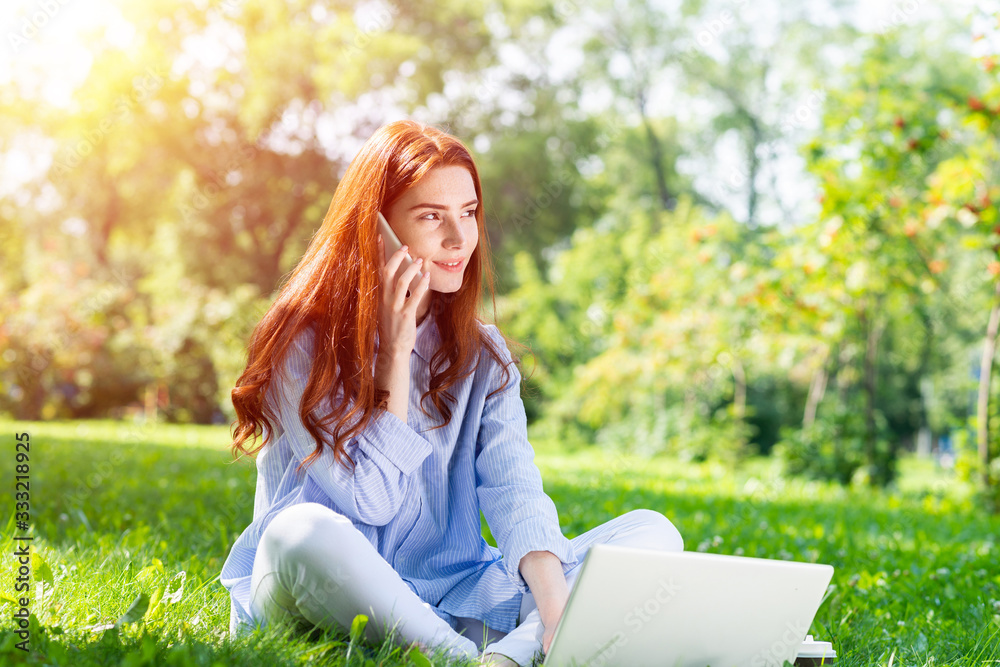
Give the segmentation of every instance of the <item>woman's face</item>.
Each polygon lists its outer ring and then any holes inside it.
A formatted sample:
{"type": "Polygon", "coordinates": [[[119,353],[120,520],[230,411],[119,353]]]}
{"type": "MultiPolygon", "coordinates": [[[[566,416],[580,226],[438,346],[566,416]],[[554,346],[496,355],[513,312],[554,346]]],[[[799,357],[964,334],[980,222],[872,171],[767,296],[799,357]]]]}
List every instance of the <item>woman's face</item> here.
{"type": "Polygon", "coordinates": [[[460,289],[469,260],[478,242],[478,228],[475,213],[479,204],[471,174],[463,167],[453,165],[433,168],[408,190],[387,210],[383,211],[389,225],[403,244],[409,246],[408,251],[413,259],[423,258],[422,271],[430,271],[430,289],[439,292],[456,292],[460,289]]]}

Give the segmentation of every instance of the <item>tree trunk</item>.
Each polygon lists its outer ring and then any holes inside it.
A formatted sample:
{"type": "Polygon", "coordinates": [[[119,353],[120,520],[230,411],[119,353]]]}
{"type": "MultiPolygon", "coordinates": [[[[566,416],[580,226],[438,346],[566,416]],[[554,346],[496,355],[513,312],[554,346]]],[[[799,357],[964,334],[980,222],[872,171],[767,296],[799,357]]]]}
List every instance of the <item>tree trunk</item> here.
{"type": "Polygon", "coordinates": [[[917,432],[917,444],[918,456],[920,447],[925,445],[928,441],[929,434],[928,401],[932,386],[930,392],[924,390],[928,385],[926,381],[933,356],[935,330],[934,329],[934,319],[930,317],[926,307],[918,307],[917,311],[924,325],[925,335],[920,355],[920,364],[915,373],[920,391],[920,425],[917,432]]]}
{"type": "Polygon", "coordinates": [[[663,162],[663,149],[661,141],[646,113],[647,93],[645,87],[640,85],[635,94],[636,102],[642,123],[645,129],[650,150],[650,162],[653,169],[658,193],[662,208],[667,211],[673,211],[676,206],[676,199],[671,193],[667,184],[666,173],[663,162]]]}
{"type": "Polygon", "coordinates": [[[803,428],[807,428],[814,423],[819,405],[825,393],[828,381],[827,360],[833,355],[828,351],[814,375],[809,390],[803,418],[803,428]]]}
{"type": "Polygon", "coordinates": [[[877,426],[875,418],[877,385],[877,364],[878,344],[885,326],[879,323],[879,313],[882,299],[879,298],[871,318],[867,311],[861,316],[863,330],[867,331],[864,367],[865,415],[866,432],[865,436],[866,454],[870,468],[870,485],[887,484],[891,477],[889,466],[892,461],[888,461],[883,465],[879,465],[877,459],[877,426]]]}
{"type": "Polygon", "coordinates": [[[760,167],[760,161],[756,151],[763,141],[763,133],[755,117],[747,112],[747,119],[750,129],[750,139],[747,148],[748,175],[747,180],[748,193],[747,198],[747,226],[752,228],[756,227],[756,217],[758,197],[757,180],[760,167]]]}
{"type": "Polygon", "coordinates": [[[97,231],[97,235],[94,239],[93,252],[99,266],[110,272],[111,266],[107,252],[110,244],[110,238],[119,220],[121,213],[121,198],[116,185],[112,183],[108,187],[108,193],[104,209],[100,215],[100,224],[97,231]]]}
{"type": "Polygon", "coordinates": [[[676,206],[676,200],[670,192],[667,184],[666,175],[663,163],[663,154],[662,143],[647,117],[643,113],[642,120],[645,128],[650,149],[650,161],[653,168],[659,196],[662,208],[667,211],[672,211],[676,206]]]}
{"type": "Polygon", "coordinates": [[[851,384],[845,377],[844,372],[851,360],[850,350],[850,346],[845,346],[839,350],[836,361],[835,383],[838,390],[838,399],[841,406],[848,406],[848,394],[851,384]]]}
{"type": "Polygon", "coordinates": [[[987,329],[981,361],[977,406],[977,431],[978,453],[983,467],[982,476],[984,485],[988,487],[990,483],[989,466],[990,462],[988,421],[989,411],[989,396],[994,355],[995,355],[998,330],[1000,326],[1000,281],[996,282],[995,288],[994,301],[991,311],[987,329]]]}
{"type": "Polygon", "coordinates": [[[733,357],[732,370],[734,378],[734,412],[737,419],[743,421],[745,414],[747,389],[745,371],[738,358],[733,357]]]}

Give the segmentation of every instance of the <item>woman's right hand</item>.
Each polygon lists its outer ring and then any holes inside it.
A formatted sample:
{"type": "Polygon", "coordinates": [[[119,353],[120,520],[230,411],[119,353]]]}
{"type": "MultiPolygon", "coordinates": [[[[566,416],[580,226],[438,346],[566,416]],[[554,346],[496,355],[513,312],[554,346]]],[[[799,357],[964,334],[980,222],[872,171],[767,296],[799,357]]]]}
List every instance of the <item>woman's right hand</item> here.
{"type": "Polygon", "coordinates": [[[429,288],[429,270],[425,272],[408,297],[407,292],[414,278],[422,269],[422,259],[418,258],[396,277],[397,272],[406,255],[408,246],[404,245],[386,260],[382,237],[378,236],[378,253],[380,268],[380,292],[378,325],[379,347],[379,357],[384,352],[390,357],[407,360],[415,345],[416,333],[416,311],[420,300],[429,288]]]}

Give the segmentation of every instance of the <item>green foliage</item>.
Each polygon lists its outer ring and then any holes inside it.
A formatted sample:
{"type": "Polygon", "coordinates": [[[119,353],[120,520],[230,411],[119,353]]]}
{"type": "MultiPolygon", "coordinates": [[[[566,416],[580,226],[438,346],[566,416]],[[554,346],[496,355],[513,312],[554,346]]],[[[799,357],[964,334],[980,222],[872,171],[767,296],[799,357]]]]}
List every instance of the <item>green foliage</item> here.
{"type": "Polygon", "coordinates": [[[765,342],[751,338],[755,312],[742,311],[734,322],[726,308],[751,293],[746,264],[732,261],[741,236],[737,224],[725,215],[710,219],[683,197],[675,213],[634,208],[625,216],[610,215],[592,228],[577,230],[568,246],[554,258],[548,275],[543,276],[526,260],[518,261],[518,287],[506,298],[502,315],[509,334],[530,344],[534,384],[548,403],[545,429],[566,438],[572,432],[615,448],[639,451],[669,451],[695,459],[716,455],[730,459],[744,448],[751,431],[744,421],[747,406],[732,407],[736,378],[752,361],[748,346],[765,342]],[[734,283],[737,289],[721,289],[723,283],[734,283]]]}
{"type": "Polygon", "coordinates": [[[0,320],[4,322],[0,339],[4,351],[0,357],[0,411],[37,419],[86,415],[136,400],[141,387],[155,377],[151,349],[133,336],[126,318],[134,294],[128,286],[91,277],[85,265],[49,260],[35,265],[39,277],[17,293],[0,292],[0,320]]]}
{"type": "Polygon", "coordinates": [[[179,255],[166,245],[148,273],[138,281],[123,273],[106,280],[91,276],[88,266],[32,256],[38,274],[26,287],[13,294],[0,291],[0,317],[5,322],[0,337],[5,352],[0,356],[0,410],[21,417],[50,419],[121,414],[126,407],[142,410],[148,390],[158,394],[159,410],[166,421],[207,423],[231,412],[228,394],[245,364],[245,346],[251,330],[267,304],[252,285],[243,285],[229,292],[190,282],[184,275],[179,255]]]}
{"type": "Polygon", "coordinates": [[[785,473],[791,475],[802,475],[815,479],[836,481],[844,485],[848,485],[865,462],[864,423],[861,413],[854,409],[840,408],[823,415],[807,427],[783,430],[783,438],[775,447],[774,453],[782,463],[785,473]]]}
{"type": "Polygon", "coordinates": [[[633,405],[628,418],[610,423],[597,431],[596,442],[610,451],[621,451],[643,455],[666,454],[684,461],[702,462],[713,459],[732,465],[746,457],[751,428],[746,421],[735,418],[731,405],[719,408],[709,414],[707,408],[693,411],[683,404],[677,404],[669,407],[633,405]]]}

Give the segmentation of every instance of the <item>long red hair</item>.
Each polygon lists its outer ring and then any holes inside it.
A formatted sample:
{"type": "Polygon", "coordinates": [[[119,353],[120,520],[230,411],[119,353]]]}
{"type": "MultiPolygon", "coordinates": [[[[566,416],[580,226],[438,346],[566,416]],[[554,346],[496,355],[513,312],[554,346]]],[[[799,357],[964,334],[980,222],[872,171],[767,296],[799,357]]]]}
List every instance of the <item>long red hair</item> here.
{"type": "Polygon", "coordinates": [[[265,397],[273,376],[295,336],[304,328],[315,324],[314,355],[310,373],[299,408],[299,415],[317,446],[300,466],[309,464],[330,446],[337,461],[349,466],[354,463],[344,449],[347,442],[364,429],[376,415],[387,409],[388,392],[375,387],[374,360],[380,280],[377,241],[377,211],[385,211],[433,167],[462,166],[470,172],[480,204],[475,211],[480,239],[469,261],[461,288],[456,293],[432,293],[427,317],[434,317],[441,336],[441,344],[430,362],[431,381],[419,404],[426,415],[424,400],[429,397],[442,421],[435,429],[450,423],[453,398],[448,389],[474,371],[481,350],[486,350],[503,369],[503,382],[493,393],[506,387],[511,373],[478,316],[484,280],[496,313],[493,272],[483,218],[484,207],[480,179],[471,154],[462,142],[441,130],[405,119],[382,126],[361,148],[338,185],[324,221],[268,311],[253,330],[248,347],[248,363],[231,394],[237,418],[233,423],[232,456],[254,455],[268,443],[278,417],[265,397]],[[334,410],[323,417],[315,413],[326,396],[334,410]],[[259,445],[250,449],[262,434],[265,424],[268,432],[259,445]]]}

